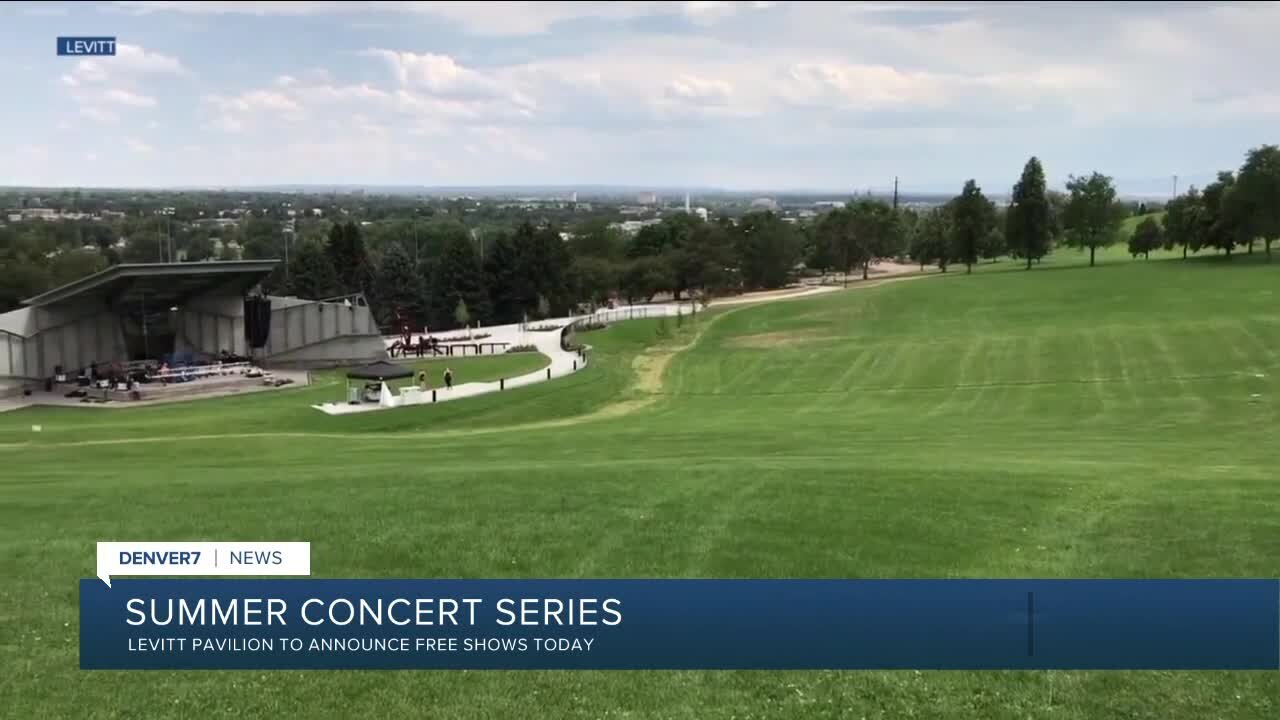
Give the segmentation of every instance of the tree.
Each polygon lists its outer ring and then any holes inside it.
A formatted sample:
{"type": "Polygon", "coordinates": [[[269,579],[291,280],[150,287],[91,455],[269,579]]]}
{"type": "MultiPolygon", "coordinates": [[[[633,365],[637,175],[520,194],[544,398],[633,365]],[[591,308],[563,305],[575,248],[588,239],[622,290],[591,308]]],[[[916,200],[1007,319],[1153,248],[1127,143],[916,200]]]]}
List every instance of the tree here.
{"type": "Polygon", "coordinates": [[[617,263],[595,256],[574,256],[571,266],[570,278],[575,297],[582,301],[588,301],[594,305],[603,304],[618,284],[617,263]]]}
{"type": "Polygon", "coordinates": [[[187,244],[186,251],[186,260],[195,262],[214,258],[216,254],[216,249],[212,241],[208,235],[203,233],[199,233],[192,236],[187,244]]]}
{"type": "Polygon", "coordinates": [[[575,258],[588,257],[614,261],[622,260],[626,252],[626,238],[620,229],[613,227],[606,218],[589,220],[577,226],[571,233],[569,242],[571,253],[575,258]]]}
{"type": "Polygon", "coordinates": [[[1063,218],[1068,240],[1074,246],[1082,249],[1087,247],[1090,252],[1090,267],[1094,266],[1096,249],[1114,244],[1123,216],[1123,208],[1116,200],[1116,192],[1110,177],[1095,172],[1086,177],[1070,177],[1067,184],[1069,197],[1063,218]]]}
{"type": "Polygon", "coordinates": [[[51,258],[49,266],[49,275],[51,287],[57,287],[91,275],[107,268],[108,264],[105,258],[97,252],[75,249],[61,252],[51,258]]]}
{"type": "Polygon", "coordinates": [[[742,218],[736,228],[736,242],[743,280],[748,287],[775,288],[786,285],[799,255],[799,248],[790,226],[782,221],[780,217],[770,211],[748,213],[742,218]]]}
{"type": "Polygon", "coordinates": [[[1137,227],[1129,239],[1129,253],[1134,257],[1141,254],[1148,260],[1150,251],[1162,247],[1164,243],[1163,232],[1159,223],[1152,216],[1147,215],[1137,227]]]}
{"type": "Polygon", "coordinates": [[[423,276],[418,273],[408,253],[401,243],[393,241],[384,249],[375,274],[373,308],[379,324],[398,326],[402,322],[410,322],[415,327],[421,326],[427,318],[427,307],[426,289],[423,276]]]}
{"type": "MultiPolygon", "coordinates": [[[[926,265],[936,262],[944,255],[950,231],[946,210],[942,207],[935,207],[922,214],[913,229],[909,246],[909,257],[920,265],[922,272],[926,265]]],[[[945,263],[940,266],[945,272],[945,263]]]]}
{"type": "MultiPolygon", "coordinates": [[[[500,324],[512,323],[520,320],[524,309],[522,302],[524,295],[524,286],[529,284],[528,280],[520,275],[520,261],[512,238],[504,232],[489,239],[483,264],[486,286],[490,294],[492,322],[500,324]]],[[[532,237],[532,226],[528,226],[529,236],[532,237]]]]}
{"type": "Polygon", "coordinates": [[[430,289],[432,325],[447,326],[457,319],[454,313],[459,301],[464,302],[469,311],[469,320],[487,321],[490,316],[489,298],[485,287],[483,270],[472,242],[464,235],[457,235],[449,239],[436,263],[430,289]]]}
{"type": "Polygon", "coordinates": [[[1242,212],[1241,204],[1232,200],[1238,196],[1234,191],[1235,179],[1234,173],[1227,171],[1218,173],[1217,180],[1204,188],[1202,195],[1203,246],[1214,248],[1225,252],[1228,259],[1236,245],[1246,241],[1248,233],[1247,226],[1252,220],[1242,212]]]}
{"type": "Polygon", "coordinates": [[[1049,252],[1053,231],[1052,209],[1047,195],[1044,171],[1037,157],[1031,157],[1025,165],[1020,179],[1015,185],[1012,192],[1011,203],[1006,213],[1005,236],[1009,250],[1013,255],[1026,259],[1026,269],[1030,269],[1033,261],[1041,258],[1049,252]]]}
{"type": "Polygon", "coordinates": [[[301,244],[290,260],[289,277],[286,291],[301,298],[315,300],[329,298],[341,294],[341,289],[337,275],[329,258],[322,246],[312,243],[301,244]]]}
{"type": "Polygon", "coordinates": [[[505,289],[507,300],[517,307],[517,317],[535,309],[538,295],[544,295],[550,304],[552,314],[565,314],[570,310],[572,303],[569,278],[570,254],[557,229],[551,225],[538,228],[525,221],[516,231],[514,237],[515,263],[514,270],[509,276],[510,287],[505,289]]]}
{"type": "Polygon", "coordinates": [[[965,184],[960,195],[951,201],[952,229],[952,250],[957,261],[966,263],[967,272],[971,273],[973,264],[977,262],[983,242],[995,224],[995,208],[993,203],[985,197],[975,181],[970,179],[965,184]]]}
{"type": "Polygon", "coordinates": [[[1187,259],[1188,251],[1197,252],[1203,245],[1206,227],[1203,200],[1198,190],[1193,185],[1186,195],[1172,199],[1166,206],[1166,213],[1162,221],[1164,229],[1164,249],[1171,249],[1175,246],[1182,246],[1183,259],[1187,259]]]}
{"type": "Polygon", "coordinates": [[[868,277],[870,264],[877,259],[896,255],[901,248],[903,225],[891,207],[885,203],[864,197],[853,202],[845,208],[839,208],[828,213],[821,219],[815,232],[815,245],[822,247],[821,254],[833,259],[834,265],[841,268],[846,277],[853,268],[861,268],[864,280],[868,277]]]}
{"type": "Polygon", "coordinates": [[[657,293],[670,289],[674,282],[670,268],[661,257],[645,256],[630,260],[625,267],[620,278],[620,290],[629,303],[634,304],[637,300],[650,301],[657,293]]]}
{"type": "Polygon", "coordinates": [[[1275,145],[1263,145],[1249,151],[1239,173],[1238,182],[1239,204],[1248,220],[1243,224],[1251,239],[1260,236],[1263,240],[1268,262],[1271,258],[1271,243],[1280,236],[1280,148],[1275,145]]]}
{"type": "Polygon", "coordinates": [[[334,224],[330,230],[328,242],[325,249],[338,277],[341,294],[369,293],[371,276],[371,269],[364,242],[358,226],[352,220],[342,224],[334,224]]]}
{"type": "Polygon", "coordinates": [[[982,259],[995,261],[1001,256],[1006,254],[1008,250],[1005,235],[1001,228],[1001,224],[997,221],[992,226],[985,237],[981,241],[979,254],[982,259]]]}

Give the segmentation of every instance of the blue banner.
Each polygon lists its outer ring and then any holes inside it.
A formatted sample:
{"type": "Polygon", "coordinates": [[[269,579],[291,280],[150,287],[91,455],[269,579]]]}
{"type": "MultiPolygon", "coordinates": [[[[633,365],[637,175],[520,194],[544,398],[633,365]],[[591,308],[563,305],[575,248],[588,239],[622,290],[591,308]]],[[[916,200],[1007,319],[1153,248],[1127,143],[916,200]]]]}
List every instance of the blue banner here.
{"type": "Polygon", "coordinates": [[[112,36],[95,36],[93,37],[57,37],[57,56],[116,56],[116,38],[112,36]]]}
{"type": "Polygon", "coordinates": [[[88,578],[80,584],[80,660],[82,669],[1023,669],[1280,670],[1280,580],[542,580],[118,579],[111,586],[88,578]]]}

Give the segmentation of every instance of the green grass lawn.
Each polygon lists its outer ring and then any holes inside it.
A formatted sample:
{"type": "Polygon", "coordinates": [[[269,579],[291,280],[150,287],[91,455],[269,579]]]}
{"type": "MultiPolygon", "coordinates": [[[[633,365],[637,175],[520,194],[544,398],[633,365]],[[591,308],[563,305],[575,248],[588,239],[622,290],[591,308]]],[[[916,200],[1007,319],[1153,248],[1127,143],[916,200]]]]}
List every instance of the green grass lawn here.
{"type": "Polygon", "coordinates": [[[323,577],[1268,577],[1280,576],[1280,445],[1280,267],[1252,258],[1136,261],[1108,252],[1092,270],[1061,251],[1028,273],[1009,263],[788,302],[716,310],[682,322],[633,321],[585,336],[595,349],[589,368],[569,378],[465,401],[349,417],[328,417],[305,407],[316,388],[142,410],[25,410],[0,416],[0,708],[14,717],[344,717],[356,711],[369,717],[956,718],[1273,718],[1280,714],[1280,675],[1274,673],[600,672],[79,672],[76,580],[92,576],[96,540],[267,539],[312,541],[312,575],[323,577]]]}

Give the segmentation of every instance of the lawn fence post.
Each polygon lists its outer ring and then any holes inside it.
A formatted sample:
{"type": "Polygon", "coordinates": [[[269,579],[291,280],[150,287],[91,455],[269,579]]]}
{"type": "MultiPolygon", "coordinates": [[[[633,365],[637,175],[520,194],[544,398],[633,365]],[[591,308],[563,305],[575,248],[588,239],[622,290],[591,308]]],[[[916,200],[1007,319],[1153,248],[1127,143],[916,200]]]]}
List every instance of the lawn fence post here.
{"type": "Polygon", "coordinates": [[[546,373],[547,379],[550,380],[551,378],[551,373],[552,371],[550,366],[547,367],[546,373]]]}
{"type": "Polygon", "coordinates": [[[500,390],[504,390],[505,388],[505,378],[500,378],[500,390]]]}
{"type": "Polygon", "coordinates": [[[437,399],[437,392],[434,388],[432,391],[432,403],[435,403],[437,399]]]}
{"type": "Polygon", "coordinates": [[[573,371],[577,372],[576,371],[578,367],[578,363],[576,359],[573,362],[573,371]]]}

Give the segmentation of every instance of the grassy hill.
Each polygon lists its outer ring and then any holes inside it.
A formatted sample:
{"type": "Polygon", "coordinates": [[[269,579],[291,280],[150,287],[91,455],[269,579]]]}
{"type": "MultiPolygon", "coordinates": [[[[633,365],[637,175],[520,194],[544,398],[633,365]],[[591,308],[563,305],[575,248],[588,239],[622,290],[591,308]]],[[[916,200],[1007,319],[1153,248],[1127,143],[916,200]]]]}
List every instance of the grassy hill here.
{"type": "Polygon", "coordinates": [[[100,539],[310,539],[317,577],[1276,577],[1280,572],[1280,488],[1275,483],[1280,386],[1280,268],[1250,258],[1130,261],[1120,248],[1091,270],[1061,251],[1028,273],[1008,262],[802,300],[717,310],[683,322],[634,321],[587,335],[596,353],[589,369],[563,380],[445,405],[331,419],[305,407],[307,389],[128,411],[30,410],[0,415],[0,561],[5,704],[16,717],[347,716],[355,704],[368,716],[720,717],[1165,718],[1271,718],[1280,710],[1280,675],[1273,673],[424,672],[420,673],[78,672],[77,578],[93,576],[93,543],[100,539]]]}
{"type": "Polygon", "coordinates": [[[1158,222],[1162,222],[1165,215],[1165,211],[1161,210],[1140,216],[1136,215],[1126,218],[1122,223],[1119,235],[1125,240],[1132,236],[1138,225],[1148,217],[1152,218],[1158,222]]]}

